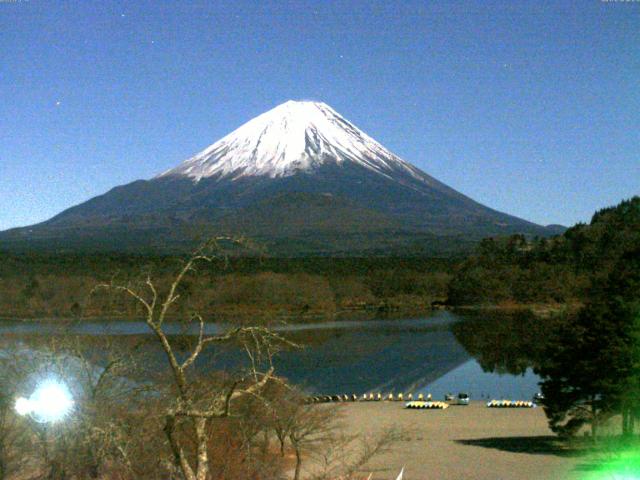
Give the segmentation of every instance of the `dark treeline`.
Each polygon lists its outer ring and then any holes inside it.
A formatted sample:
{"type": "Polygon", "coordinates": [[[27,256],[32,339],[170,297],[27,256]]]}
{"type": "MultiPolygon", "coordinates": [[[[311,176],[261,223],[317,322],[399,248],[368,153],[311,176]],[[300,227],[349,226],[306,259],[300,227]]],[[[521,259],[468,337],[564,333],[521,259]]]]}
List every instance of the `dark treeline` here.
{"type": "MultiPolygon", "coordinates": [[[[456,258],[408,257],[344,257],[340,258],[318,257],[276,258],[272,257],[243,256],[245,257],[229,257],[225,268],[220,268],[220,263],[201,267],[200,271],[218,275],[230,271],[238,273],[258,273],[262,272],[287,273],[332,274],[365,274],[371,271],[395,269],[418,271],[435,270],[440,271],[449,270],[457,262],[456,258]]],[[[172,271],[180,257],[169,255],[156,256],[152,255],[138,255],[114,253],[58,254],[42,252],[22,253],[0,252],[0,277],[17,276],[26,274],[51,273],[109,275],[119,271],[140,271],[141,266],[145,266],[161,273],[172,271]]]]}
{"type": "MultiPolygon", "coordinates": [[[[181,295],[185,299],[176,315],[197,310],[205,314],[265,316],[278,315],[296,316],[333,315],[343,312],[366,310],[378,313],[401,310],[422,310],[429,307],[432,301],[445,301],[451,271],[456,260],[435,258],[287,258],[229,257],[228,263],[216,262],[199,266],[198,274],[183,285],[181,295]]],[[[139,317],[139,307],[133,303],[91,294],[92,288],[103,281],[137,282],[151,274],[162,285],[184,258],[173,256],[151,256],[112,254],[18,254],[0,253],[0,317],[32,318],[39,317],[102,316],[139,317]]]]}
{"type": "Polygon", "coordinates": [[[606,278],[621,258],[640,244],[640,196],[595,213],[590,224],[577,224],[562,235],[549,239],[542,238],[531,240],[519,235],[506,238],[483,240],[474,255],[459,265],[449,286],[449,302],[454,305],[557,303],[584,303],[588,296],[591,284],[606,278]]]}

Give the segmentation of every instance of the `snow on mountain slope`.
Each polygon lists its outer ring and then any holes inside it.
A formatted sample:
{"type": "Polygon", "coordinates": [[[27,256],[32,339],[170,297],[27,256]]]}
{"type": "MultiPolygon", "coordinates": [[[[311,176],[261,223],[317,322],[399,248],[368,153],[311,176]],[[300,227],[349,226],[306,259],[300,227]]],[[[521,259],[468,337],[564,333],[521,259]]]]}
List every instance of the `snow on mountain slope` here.
{"type": "Polygon", "coordinates": [[[394,173],[400,171],[430,185],[434,180],[416,168],[400,159],[324,103],[308,101],[288,101],[254,118],[201,152],[176,167],[161,174],[157,178],[172,176],[189,177],[196,181],[209,177],[235,179],[248,176],[286,177],[302,171],[307,172],[326,162],[353,162],[386,177],[392,178],[394,173]]]}

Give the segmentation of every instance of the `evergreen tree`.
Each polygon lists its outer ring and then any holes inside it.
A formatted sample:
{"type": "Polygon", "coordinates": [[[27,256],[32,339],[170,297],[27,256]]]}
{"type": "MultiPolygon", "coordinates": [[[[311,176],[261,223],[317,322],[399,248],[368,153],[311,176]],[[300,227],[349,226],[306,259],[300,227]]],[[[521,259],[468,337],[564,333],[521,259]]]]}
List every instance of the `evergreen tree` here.
{"type": "Polygon", "coordinates": [[[571,435],[586,423],[591,423],[592,435],[596,437],[599,423],[616,414],[622,414],[624,434],[633,434],[635,421],[639,414],[640,402],[640,248],[634,248],[625,253],[607,278],[593,285],[591,299],[574,319],[566,323],[548,349],[548,358],[539,371],[543,379],[541,387],[545,397],[545,410],[552,430],[560,434],[571,435]]]}

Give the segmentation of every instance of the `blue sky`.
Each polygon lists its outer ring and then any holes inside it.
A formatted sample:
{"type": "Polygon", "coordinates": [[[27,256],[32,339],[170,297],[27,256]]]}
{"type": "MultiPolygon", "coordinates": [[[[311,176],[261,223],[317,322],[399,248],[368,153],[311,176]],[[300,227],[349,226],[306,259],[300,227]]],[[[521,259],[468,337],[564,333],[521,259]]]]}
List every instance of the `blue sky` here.
{"type": "Polygon", "coordinates": [[[0,0],[0,211],[0,230],[38,222],[117,185],[152,176],[184,160],[258,114],[288,99],[312,99],[326,102],[389,149],[454,188],[489,206],[543,224],[588,221],[593,211],[640,193],[640,2],[604,1],[388,1],[249,2],[0,0]]]}

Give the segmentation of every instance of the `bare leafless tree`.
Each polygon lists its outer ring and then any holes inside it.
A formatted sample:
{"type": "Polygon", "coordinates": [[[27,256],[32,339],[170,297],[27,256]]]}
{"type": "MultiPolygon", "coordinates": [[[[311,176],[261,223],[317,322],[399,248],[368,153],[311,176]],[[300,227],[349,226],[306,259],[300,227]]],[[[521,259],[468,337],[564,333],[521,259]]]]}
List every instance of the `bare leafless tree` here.
{"type": "Polygon", "coordinates": [[[295,465],[293,479],[299,480],[302,470],[302,464],[305,453],[309,452],[316,453],[322,450],[335,438],[336,424],[336,409],[328,406],[301,405],[300,408],[290,414],[288,424],[288,436],[295,455],[295,465]]]}
{"type": "Polygon", "coordinates": [[[219,237],[198,248],[186,261],[173,280],[165,293],[159,291],[149,275],[142,285],[101,284],[98,288],[121,292],[132,298],[142,306],[145,313],[145,323],[161,347],[169,367],[172,392],[171,401],[165,412],[164,430],[173,458],[173,464],[186,480],[207,480],[209,476],[208,427],[213,420],[232,416],[235,402],[246,397],[260,397],[261,392],[268,383],[276,380],[272,360],[274,354],[283,347],[294,345],[284,338],[265,327],[246,326],[233,328],[223,333],[212,335],[206,334],[206,323],[203,317],[195,312],[188,321],[197,326],[197,339],[185,355],[181,353],[165,330],[166,322],[172,308],[180,298],[179,289],[186,276],[195,270],[196,264],[218,260],[226,262],[221,242],[239,242],[236,238],[219,237]],[[250,366],[239,375],[203,389],[193,368],[197,359],[208,346],[237,343],[246,351],[250,366]]]}

